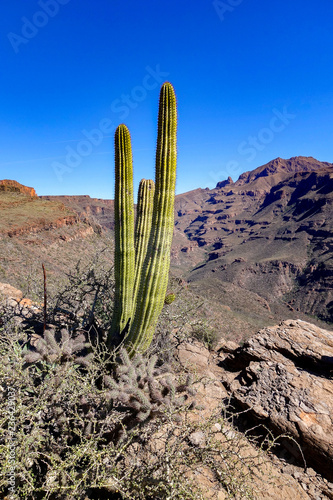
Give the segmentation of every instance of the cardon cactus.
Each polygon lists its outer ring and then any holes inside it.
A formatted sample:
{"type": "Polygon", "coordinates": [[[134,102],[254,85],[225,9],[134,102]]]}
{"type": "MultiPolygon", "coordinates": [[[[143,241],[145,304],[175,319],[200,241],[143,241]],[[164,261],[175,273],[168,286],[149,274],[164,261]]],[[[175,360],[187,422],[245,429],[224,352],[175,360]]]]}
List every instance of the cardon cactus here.
{"type": "MultiPolygon", "coordinates": [[[[132,189],[127,183],[133,176],[129,172],[132,163],[129,131],[123,124],[117,128],[115,145],[116,149],[115,159],[116,163],[116,187],[115,196],[119,195],[122,201],[115,203],[115,221],[120,236],[116,236],[115,264],[116,274],[116,282],[115,313],[109,343],[113,341],[115,334],[120,334],[130,355],[147,350],[152,340],[156,324],[164,303],[167,288],[170,263],[170,254],[174,222],[174,205],[176,174],[176,143],[177,113],[175,92],[171,84],[167,82],[161,86],[158,121],[158,134],[156,155],[155,184],[152,212],[148,194],[141,206],[140,193],[136,230],[136,244],[132,240],[132,201],[131,197],[132,189]],[[132,255],[136,248],[136,259],[135,272],[130,275],[135,257],[132,255]],[[116,138],[120,136],[125,137],[121,142],[116,138]],[[141,244],[144,250],[139,250],[141,244]]],[[[147,181],[146,187],[151,186],[150,191],[152,191],[152,181],[147,181]]]]}

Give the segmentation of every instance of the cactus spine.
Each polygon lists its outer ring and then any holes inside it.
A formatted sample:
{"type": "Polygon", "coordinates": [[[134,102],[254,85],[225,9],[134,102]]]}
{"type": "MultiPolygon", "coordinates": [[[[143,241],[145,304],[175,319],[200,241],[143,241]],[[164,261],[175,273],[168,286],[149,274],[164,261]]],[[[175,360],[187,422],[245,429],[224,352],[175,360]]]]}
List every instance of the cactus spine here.
{"type": "Polygon", "coordinates": [[[174,222],[174,205],[176,174],[176,140],[177,118],[176,98],[172,85],[168,81],[161,86],[158,121],[158,134],[156,154],[155,187],[153,198],[153,210],[151,201],[153,189],[153,181],[141,181],[139,192],[135,247],[133,238],[133,220],[132,179],[132,159],[129,132],[123,124],[117,128],[115,145],[116,149],[115,159],[116,166],[115,216],[116,232],[115,266],[116,282],[115,312],[109,342],[119,334],[123,337],[126,348],[131,356],[136,352],[145,352],[151,343],[158,318],[163,306],[167,288],[170,263],[170,254],[174,222]],[[135,280],[134,284],[134,247],[136,249],[135,280]],[[120,201],[116,201],[116,195],[120,201]]]}

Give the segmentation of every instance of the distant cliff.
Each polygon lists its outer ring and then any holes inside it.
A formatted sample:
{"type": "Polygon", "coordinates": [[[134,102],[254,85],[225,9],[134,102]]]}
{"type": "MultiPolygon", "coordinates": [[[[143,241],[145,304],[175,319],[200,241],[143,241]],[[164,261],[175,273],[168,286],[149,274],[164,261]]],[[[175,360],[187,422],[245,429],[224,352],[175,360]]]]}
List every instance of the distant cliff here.
{"type": "Polygon", "coordinates": [[[37,198],[37,194],[34,188],[28,187],[21,184],[14,180],[10,180],[6,179],[4,180],[0,180],[0,191],[15,192],[19,192],[29,196],[32,198],[37,198]]]}

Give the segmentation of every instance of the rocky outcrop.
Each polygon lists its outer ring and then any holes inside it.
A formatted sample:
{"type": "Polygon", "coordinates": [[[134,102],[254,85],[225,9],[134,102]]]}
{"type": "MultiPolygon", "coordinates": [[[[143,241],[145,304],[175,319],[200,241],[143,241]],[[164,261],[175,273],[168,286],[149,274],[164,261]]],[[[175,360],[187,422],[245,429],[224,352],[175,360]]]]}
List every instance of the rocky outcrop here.
{"type": "Polygon", "coordinates": [[[222,346],[219,352],[221,359],[220,365],[223,369],[222,380],[238,407],[247,410],[253,419],[264,424],[277,433],[288,433],[299,443],[307,463],[333,482],[333,333],[301,320],[289,320],[283,322],[278,326],[265,328],[231,353],[222,346]]]}
{"type": "Polygon", "coordinates": [[[227,180],[221,181],[217,183],[216,188],[217,189],[221,189],[234,183],[233,182],[233,181],[231,177],[229,176],[227,180]]]}
{"type": "Polygon", "coordinates": [[[312,157],[307,157],[299,156],[297,157],[293,157],[289,159],[283,159],[279,157],[262,166],[259,167],[255,170],[243,173],[236,182],[237,185],[242,185],[250,183],[261,177],[266,177],[274,175],[278,175],[282,178],[290,173],[305,172],[312,172],[320,169],[324,166],[328,167],[332,167],[333,163],[321,162],[312,157]]]}
{"type": "MultiPolygon", "coordinates": [[[[262,358],[269,358],[269,366],[273,366],[272,359],[282,351],[288,350],[288,337],[272,336],[270,341],[269,333],[286,329],[297,330],[298,340],[294,339],[294,353],[301,353],[302,343],[307,343],[309,354],[318,372],[318,363],[321,357],[320,353],[325,351],[324,346],[329,344],[330,332],[326,332],[304,322],[293,322],[293,327],[288,320],[283,326],[271,328],[266,334],[262,332],[250,340],[246,346],[239,348],[234,342],[222,340],[217,351],[210,351],[197,341],[185,341],[179,344],[177,350],[177,356],[183,370],[194,373],[197,381],[194,385],[196,392],[195,400],[201,409],[192,419],[196,418],[203,422],[209,420],[225,404],[237,413],[240,408],[232,408],[233,402],[238,401],[241,408],[258,412],[257,422],[264,422],[263,432],[267,435],[267,429],[277,430],[275,422],[266,415],[272,407],[272,416],[274,412],[273,405],[268,403],[264,410],[259,408],[257,401],[263,393],[275,399],[280,395],[269,378],[263,388],[252,386],[254,398],[245,404],[238,399],[241,387],[248,388],[243,371],[252,361],[253,346],[257,346],[254,352],[259,352],[262,358]],[[306,332],[307,337],[301,341],[302,333],[306,332]]],[[[317,463],[316,469],[308,467],[305,470],[301,459],[295,462],[289,458],[290,454],[290,441],[281,441],[276,454],[267,454],[250,480],[256,492],[254,498],[260,500],[333,499],[333,484],[321,476],[324,459],[317,463]]],[[[219,424],[212,424],[216,431],[216,438],[222,442],[228,437],[228,451],[237,443],[237,455],[244,460],[247,456],[257,457],[258,450],[226,422],[222,433],[219,424]]],[[[227,498],[222,492],[216,493],[216,483],[206,470],[203,475],[196,475],[196,480],[205,490],[208,498],[227,498]]],[[[279,365],[280,375],[280,385],[285,387],[289,385],[290,379],[285,373],[284,365],[289,366],[289,358],[281,357],[279,365]]],[[[288,415],[288,399],[280,396],[279,414],[288,415]]],[[[203,436],[198,432],[193,436],[193,446],[203,446],[203,436]]],[[[292,431],[288,426],[280,427],[279,432],[289,432],[292,436],[292,431]]],[[[253,427],[251,418],[246,425],[253,427]]],[[[249,411],[244,411],[244,418],[247,418],[249,411]]],[[[291,392],[295,391],[295,387],[291,385],[291,392]]],[[[292,453],[299,448],[293,446],[292,453]]],[[[305,413],[305,406],[299,410],[305,413]]],[[[300,442],[300,436],[293,435],[300,442]]],[[[308,434],[304,427],[304,435],[308,434]]],[[[318,400],[321,394],[316,394],[318,400]]],[[[325,431],[330,432],[327,426],[325,431]]]]}
{"type": "MultiPolygon", "coordinates": [[[[12,237],[27,234],[34,234],[38,233],[42,231],[48,231],[59,228],[73,225],[79,222],[79,217],[75,215],[73,216],[61,217],[54,220],[52,222],[46,223],[44,221],[38,222],[32,225],[27,225],[23,227],[12,229],[6,232],[9,237],[12,237]]],[[[92,227],[90,232],[93,232],[92,227]]]]}
{"type": "Polygon", "coordinates": [[[23,298],[23,294],[22,291],[14,287],[7,283],[0,283],[0,301],[7,300],[18,302],[23,298]]]}
{"type": "MultiPolygon", "coordinates": [[[[23,297],[22,291],[14,287],[7,283],[0,283],[0,307],[8,308],[12,308],[15,312],[16,316],[15,317],[17,323],[21,322],[23,318],[39,311],[41,306],[41,305],[34,302],[31,299],[23,297]]],[[[1,324],[1,317],[0,319],[0,326],[1,324]]]]}
{"type": "Polygon", "coordinates": [[[10,180],[4,179],[6,180],[0,180],[0,191],[17,192],[19,192],[29,196],[32,198],[37,198],[37,194],[34,188],[28,187],[21,184],[14,180],[10,180]]]}

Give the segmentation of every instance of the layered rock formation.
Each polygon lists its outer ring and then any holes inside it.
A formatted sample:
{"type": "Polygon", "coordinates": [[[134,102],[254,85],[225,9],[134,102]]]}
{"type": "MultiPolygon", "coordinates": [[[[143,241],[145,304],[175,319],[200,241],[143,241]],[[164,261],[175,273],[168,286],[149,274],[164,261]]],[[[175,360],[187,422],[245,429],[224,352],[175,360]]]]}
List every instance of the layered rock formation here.
{"type": "Polygon", "coordinates": [[[41,196],[40,198],[44,200],[55,201],[62,203],[76,212],[77,212],[81,219],[86,219],[93,223],[98,224],[104,229],[108,231],[113,231],[114,227],[114,220],[113,216],[114,212],[114,200],[107,200],[92,198],[87,195],[81,196],[72,195],[74,196],[41,196]]]}
{"type": "Polygon", "coordinates": [[[198,264],[189,273],[189,280],[200,283],[200,287],[205,291],[213,273],[222,282],[229,282],[240,288],[259,294],[273,307],[283,298],[288,300],[290,310],[300,311],[332,321],[333,307],[333,164],[320,162],[312,158],[296,157],[289,160],[277,159],[251,172],[245,172],[234,184],[231,179],[218,183],[214,190],[196,190],[176,197],[177,214],[174,241],[174,265],[185,266],[185,255],[189,264],[198,264]]]}
{"type": "MultiPolygon", "coordinates": [[[[38,283],[38,293],[43,286],[40,282],[42,278],[41,266],[43,262],[47,268],[49,285],[56,286],[61,282],[65,274],[75,267],[79,260],[82,262],[91,258],[98,252],[111,247],[109,239],[103,235],[100,225],[80,216],[78,212],[68,207],[61,200],[50,200],[37,197],[34,190],[21,185],[13,181],[2,181],[0,192],[0,280],[19,288],[23,287],[24,291],[31,291],[31,283],[38,283]]],[[[107,258],[107,266],[110,267],[112,262],[108,251],[103,253],[103,258],[107,258]]]]}
{"type": "Polygon", "coordinates": [[[14,192],[18,192],[27,195],[32,198],[36,198],[37,194],[34,188],[28,187],[21,184],[14,180],[9,180],[5,179],[7,180],[0,180],[0,193],[1,191],[14,192]]]}

